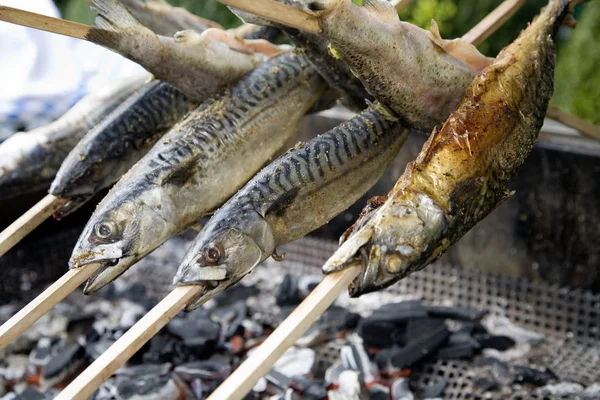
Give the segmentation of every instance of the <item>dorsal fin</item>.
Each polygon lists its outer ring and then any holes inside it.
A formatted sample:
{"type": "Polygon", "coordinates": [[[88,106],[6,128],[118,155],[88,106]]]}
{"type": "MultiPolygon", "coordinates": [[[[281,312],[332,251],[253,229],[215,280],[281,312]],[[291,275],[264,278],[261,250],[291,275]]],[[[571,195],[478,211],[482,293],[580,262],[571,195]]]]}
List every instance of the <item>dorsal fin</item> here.
{"type": "MultiPolygon", "coordinates": [[[[363,4],[362,9],[369,14],[373,15],[373,17],[388,23],[394,23],[399,21],[398,14],[393,5],[386,0],[368,0],[363,4]]],[[[357,5],[351,4],[348,6],[355,6],[357,5]]]]}
{"type": "Polygon", "coordinates": [[[431,21],[430,32],[432,36],[432,39],[433,43],[441,47],[444,47],[444,41],[440,34],[439,27],[437,23],[433,18],[431,21]]]}

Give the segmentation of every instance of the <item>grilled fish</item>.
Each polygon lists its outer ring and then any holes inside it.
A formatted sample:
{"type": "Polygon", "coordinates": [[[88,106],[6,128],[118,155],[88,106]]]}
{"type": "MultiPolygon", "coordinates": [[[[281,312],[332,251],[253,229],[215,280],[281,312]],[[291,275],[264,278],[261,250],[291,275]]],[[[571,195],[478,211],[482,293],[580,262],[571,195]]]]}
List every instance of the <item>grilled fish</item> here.
{"type": "MultiPolygon", "coordinates": [[[[271,22],[261,17],[230,7],[232,11],[246,23],[264,25],[275,29],[280,28],[288,37],[304,54],[311,62],[330,86],[338,91],[339,95],[343,95],[342,104],[353,111],[359,112],[365,109],[367,105],[367,101],[373,101],[374,99],[367,91],[360,80],[354,76],[349,67],[342,61],[331,56],[328,49],[328,41],[325,37],[282,26],[271,22]]],[[[289,5],[289,0],[281,1],[289,5]]]]}
{"type": "Polygon", "coordinates": [[[98,125],[86,134],[70,153],[62,164],[50,188],[50,194],[70,200],[55,212],[55,217],[60,218],[75,210],[101,190],[113,184],[147,153],[163,134],[195,107],[195,103],[189,101],[179,90],[167,83],[155,80],[147,83],[121,104],[98,125]]]}
{"type": "Polygon", "coordinates": [[[86,226],[74,250],[70,263],[73,268],[92,263],[102,263],[103,267],[90,280],[84,289],[85,293],[92,293],[116,278],[133,264],[174,235],[194,224],[197,219],[213,210],[228,199],[240,187],[270,158],[297,129],[300,119],[322,93],[326,85],[307,59],[292,52],[272,58],[212,100],[205,103],[172,128],[114,187],[102,201],[86,226]]]}
{"type": "Polygon", "coordinates": [[[493,61],[479,53],[475,47],[461,39],[448,41],[441,38],[434,22],[430,32],[400,20],[393,5],[386,0],[369,0],[361,7],[348,0],[277,0],[290,5],[294,5],[318,17],[321,32],[329,41],[330,50],[334,56],[344,61],[362,82],[367,90],[378,100],[389,107],[414,128],[429,132],[437,125],[443,122],[457,106],[467,88],[479,71],[493,61]]]}
{"type": "Polygon", "coordinates": [[[0,145],[0,199],[6,199],[26,193],[30,193],[48,188],[63,161],[69,152],[85,134],[111,112],[135,90],[139,87],[148,79],[148,75],[144,74],[126,82],[120,82],[109,88],[86,96],[82,99],[60,118],[49,124],[31,131],[14,134],[0,145]]]}
{"type": "Polygon", "coordinates": [[[249,182],[214,215],[191,246],[183,260],[174,279],[174,284],[180,285],[199,284],[204,286],[199,298],[192,302],[188,309],[194,309],[219,292],[238,281],[258,264],[276,253],[277,247],[302,237],[324,224],[351,205],[376,183],[395,156],[406,139],[408,132],[393,113],[383,106],[375,104],[356,117],[290,151],[266,167],[249,182]]]}
{"type": "Polygon", "coordinates": [[[141,1],[143,0],[119,0],[122,4],[126,6],[133,16],[146,27],[152,30],[155,34],[166,36],[172,36],[180,31],[190,29],[200,33],[210,28],[222,28],[219,24],[210,20],[202,18],[191,13],[184,8],[180,7],[174,7],[165,1],[161,0],[141,1]]]}
{"type": "Polygon", "coordinates": [[[553,92],[553,74],[556,55],[554,37],[558,28],[568,14],[569,0],[551,0],[547,8],[520,36],[516,41],[504,49],[493,64],[480,73],[468,89],[464,98],[440,130],[433,132],[415,161],[409,164],[401,178],[386,198],[376,199],[364,210],[362,215],[342,240],[346,240],[323,268],[326,273],[338,270],[362,259],[362,272],[349,288],[353,296],[384,288],[432,262],[511,194],[507,186],[531,150],[541,128],[548,104],[553,92]]]}
{"type": "Polygon", "coordinates": [[[179,31],[173,38],[158,36],[138,22],[121,3],[115,0],[94,0],[92,8],[97,12],[96,26],[91,28],[86,36],[87,40],[106,47],[138,63],[152,73],[156,78],[169,83],[181,90],[190,100],[200,102],[213,95],[229,83],[238,79],[263,62],[269,56],[277,53],[280,49],[263,40],[253,41],[245,41],[220,29],[210,28],[200,34],[192,30],[179,31]]]}

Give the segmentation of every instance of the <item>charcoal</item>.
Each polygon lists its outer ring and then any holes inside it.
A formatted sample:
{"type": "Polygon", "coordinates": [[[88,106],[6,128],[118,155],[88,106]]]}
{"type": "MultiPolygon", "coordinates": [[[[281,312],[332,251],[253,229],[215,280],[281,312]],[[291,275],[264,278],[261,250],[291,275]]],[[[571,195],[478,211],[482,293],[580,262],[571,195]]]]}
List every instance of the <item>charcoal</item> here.
{"type": "Polygon", "coordinates": [[[465,332],[453,332],[448,339],[448,344],[451,345],[467,344],[471,345],[474,349],[478,349],[481,347],[479,342],[469,334],[465,332]]]}
{"type": "Polygon", "coordinates": [[[299,391],[302,396],[302,399],[311,400],[320,400],[326,398],[327,392],[326,385],[324,381],[315,380],[309,381],[302,378],[296,377],[293,384],[295,389],[299,391]]]}
{"type": "Polygon", "coordinates": [[[268,382],[265,377],[261,377],[251,390],[257,393],[262,393],[266,391],[268,386],[268,382]]]}
{"type": "Polygon", "coordinates": [[[26,388],[26,389],[15,397],[14,396],[14,400],[46,400],[51,398],[43,393],[36,390],[37,389],[30,388],[26,388]]]}
{"type": "Polygon", "coordinates": [[[287,274],[282,281],[275,296],[276,300],[276,304],[280,306],[288,306],[295,305],[299,304],[302,300],[299,293],[298,282],[299,278],[293,275],[287,274]]]}
{"type": "Polygon", "coordinates": [[[245,301],[238,301],[230,305],[217,308],[211,315],[213,320],[219,323],[222,329],[222,334],[224,338],[229,338],[235,335],[241,327],[242,323],[247,316],[248,312],[248,308],[245,301]]]}
{"type": "Polygon", "coordinates": [[[244,330],[244,337],[248,339],[251,338],[258,338],[264,336],[264,330],[262,325],[255,321],[251,319],[245,319],[242,323],[244,330]]]}
{"type": "Polygon", "coordinates": [[[511,348],[515,345],[515,341],[509,337],[505,336],[491,335],[476,335],[475,338],[479,343],[482,348],[488,348],[495,349],[499,351],[505,351],[511,348]]]}
{"type": "Polygon", "coordinates": [[[454,320],[463,321],[476,322],[481,320],[485,314],[485,313],[475,309],[462,307],[436,306],[427,306],[426,309],[429,316],[433,318],[450,319],[454,320]]]}
{"type": "Polygon", "coordinates": [[[194,396],[195,400],[202,400],[204,397],[204,385],[201,379],[197,378],[196,377],[190,384],[191,389],[194,396]]]}
{"type": "Polygon", "coordinates": [[[411,321],[407,324],[406,331],[406,343],[409,344],[416,340],[421,340],[424,334],[431,332],[442,330],[448,331],[448,337],[450,333],[447,328],[445,321],[441,319],[436,319],[424,318],[422,319],[416,319],[411,321]]]}
{"type": "Polygon", "coordinates": [[[355,329],[360,320],[360,316],[341,307],[336,306],[332,306],[320,317],[296,343],[298,346],[307,347],[311,347],[321,342],[334,339],[340,332],[347,330],[355,329]]]}
{"type": "Polygon", "coordinates": [[[214,299],[218,307],[230,306],[240,301],[245,302],[250,297],[255,296],[259,294],[259,289],[254,286],[251,286],[242,284],[238,284],[231,287],[226,291],[219,294],[214,299]]]}
{"type": "Polygon", "coordinates": [[[388,348],[399,342],[398,344],[404,344],[404,333],[391,323],[373,320],[366,318],[361,320],[358,327],[358,333],[368,347],[381,348],[388,348]]]}
{"type": "Polygon", "coordinates": [[[28,363],[28,357],[23,355],[12,354],[7,357],[2,364],[6,365],[0,368],[0,377],[7,381],[18,381],[22,379],[25,375],[26,368],[28,363]]]}
{"type": "Polygon", "coordinates": [[[505,384],[509,383],[512,378],[512,374],[511,373],[508,365],[504,362],[492,357],[481,357],[475,361],[475,365],[481,368],[485,368],[490,371],[495,380],[500,383],[505,384]]]}
{"type": "Polygon", "coordinates": [[[208,351],[205,353],[194,353],[182,342],[178,339],[157,335],[152,338],[146,347],[147,350],[143,354],[142,359],[144,363],[153,364],[160,364],[170,362],[176,364],[182,364],[187,362],[194,361],[197,356],[209,356],[212,352],[213,349],[202,348],[208,351]]]}
{"type": "Polygon", "coordinates": [[[310,373],[316,358],[316,353],[314,349],[291,347],[278,359],[273,368],[279,372],[289,377],[301,376],[310,373]]]}
{"type": "Polygon", "coordinates": [[[46,365],[43,372],[43,377],[46,379],[56,378],[66,371],[71,371],[83,363],[85,352],[84,348],[77,343],[76,343],[60,349],[57,353],[46,365]]]}
{"type": "Polygon", "coordinates": [[[203,361],[197,361],[184,364],[177,366],[174,371],[185,380],[190,381],[194,379],[210,380],[223,379],[231,373],[231,365],[222,361],[216,360],[207,360],[203,361]]]}
{"type": "Polygon", "coordinates": [[[423,392],[423,399],[432,399],[441,398],[448,384],[447,380],[442,379],[438,379],[433,383],[427,386],[423,392]]]}
{"type": "Polygon", "coordinates": [[[172,378],[170,372],[164,370],[164,365],[144,365],[135,369],[135,373],[122,373],[118,375],[115,380],[115,390],[117,398],[130,399],[134,398],[139,400],[148,399],[154,399],[177,400],[180,396],[180,389],[172,378]]]}
{"type": "Polygon", "coordinates": [[[547,368],[542,369],[538,369],[525,366],[514,366],[514,379],[516,383],[524,383],[531,384],[535,386],[543,386],[547,384],[552,381],[558,381],[558,376],[554,372],[547,368]]]}
{"type": "Polygon", "coordinates": [[[281,389],[286,390],[292,386],[293,380],[287,376],[279,372],[275,369],[271,369],[265,376],[265,378],[268,382],[281,389]]]}
{"type": "Polygon", "coordinates": [[[369,393],[362,378],[361,373],[357,371],[348,370],[341,372],[338,384],[338,388],[334,391],[328,391],[328,398],[331,400],[344,400],[348,399],[357,400],[369,400],[370,398],[369,393]]]}
{"type": "Polygon", "coordinates": [[[219,324],[208,318],[197,319],[187,318],[182,318],[176,317],[168,323],[166,328],[168,332],[184,340],[202,337],[207,339],[205,340],[218,340],[220,328],[219,324]]]}
{"type": "Polygon", "coordinates": [[[371,386],[368,390],[369,399],[372,400],[389,400],[390,396],[390,389],[384,386],[379,384],[376,384],[371,386]]]}
{"type": "Polygon", "coordinates": [[[473,384],[479,389],[484,392],[497,390],[499,388],[499,384],[495,381],[494,380],[483,377],[475,377],[473,380],[473,384]]]}
{"type": "Polygon", "coordinates": [[[354,370],[361,372],[364,380],[368,383],[374,380],[375,376],[373,375],[371,363],[362,343],[355,339],[354,338],[353,342],[343,346],[340,351],[340,356],[343,368],[354,370]]]}
{"type": "Polygon", "coordinates": [[[36,367],[43,367],[47,365],[50,360],[54,357],[61,346],[62,342],[59,338],[55,338],[41,337],[35,347],[31,352],[29,356],[29,364],[36,367]]]}
{"type": "Polygon", "coordinates": [[[376,321],[384,321],[393,324],[401,324],[408,321],[421,318],[427,318],[428,314],[427,309],[417,300],[412,300],[410,301],[405,301],[397,303],[386,304],[374,312],[372,314],[369,318],[376,321]]]}
{"type": "Polygon", "coordinates": [[[471,335],[480,334],[487,334],[488,332],[487,330],[479,320],[474,322],[470,321],[462,321],[459,326],[456,330],[456,333],[466,333],[471,335]]]}
{"type": "MultiPolygon", "coordinates": [[[[415,340],[410,340],[406,346],[392,352],[389,362],[392,366],[398,369],[403,369],[408,368],[437,350],[445,343],[450,333],[444,323],[433,323],[434,320],[424,320],[412,327],[417,331],[417,327],[422,328],[418,337],[414,331],[410,336],[415,340]]],[[[409,331],[412,323],[417,321],[412,321],[409,325],[409,331]]]]}
{"type": "Polygon", "coordinates": [[[438,350],[434,357],[435,359],[442,360],[451,360],[464,359],[471,358],[475,352],[475,348],[471,344],[467,343],[463,343],[459,344],[456,344],[444,347],[438,350]]]}
{"type": "Polygon", "coordinates": [[[414,395],[410,388],[409,384],[409,380],[406,378],[400,378],[395,381],[392,385],[391,392],[391,396],[392,400],[414,400],[414,395]]]}

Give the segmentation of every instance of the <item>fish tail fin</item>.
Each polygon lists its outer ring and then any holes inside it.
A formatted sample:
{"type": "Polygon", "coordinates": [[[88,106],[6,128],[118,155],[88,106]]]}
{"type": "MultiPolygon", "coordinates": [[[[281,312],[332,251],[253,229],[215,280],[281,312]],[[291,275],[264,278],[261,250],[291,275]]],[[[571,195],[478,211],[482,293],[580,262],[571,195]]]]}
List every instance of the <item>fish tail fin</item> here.
{"type": "Polygon", "coordinates": [[[91,9],[98,14],[95,20],[95,26],[91,29],[87,36],[90,41],[109,47],[113,48],[123,36],[130,35],[132,30],[147,30],[129,11],[123,4],[116,0],[93,0],[91,9]]]}

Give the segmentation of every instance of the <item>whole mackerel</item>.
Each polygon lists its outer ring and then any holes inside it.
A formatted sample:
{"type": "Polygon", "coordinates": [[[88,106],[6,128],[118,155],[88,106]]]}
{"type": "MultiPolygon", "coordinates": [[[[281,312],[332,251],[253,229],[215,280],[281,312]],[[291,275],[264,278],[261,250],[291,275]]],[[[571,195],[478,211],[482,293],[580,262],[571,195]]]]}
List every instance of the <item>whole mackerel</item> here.
{"type": "Polygon", "coordinates": [[[403,175],[386,198],[376,199],[364,210],[361,217],[341,240],[345,241],[323,268],[326,273],[342,269],[351,264],[362,261],[362,272],[349,288],[353,297],[384,288],[431,263],[476,224],[484,218],[510,195],[508,185],[531,150],[538,136],[553,90],[553,80],[556,52],[554,40],[557,30],[569,14],[569,9],[576,1],[551,0],[546,9],[514,42],[503,50],[493,64],[480,73],[468,89],[457,109],[438,132],[434,131],[416,160],[408,165],[403,175]]]}
{"type": "Polygon", "coordinates": [[[174,235],[191,226],[202,216],[208,214],[222,204],[256,173],[297,129],[300,120],[327,86],[305,57],[290,53],[272,58],[215,98],[202,105],[174,127],[119,181],[102,201],[86,226],[74,250],[70,263],[72,268],[92,263],[102,263],[103,267],[90,280],[84,289],[86,293],[94,292],[117,277],[133,264],[174,235]]]}
{"type": "Polygon", "coordinates": [[[55,121],[45,126],[26,132],[21,132],[13,135],[0,145],[0,199],[6,199],[24,194],[46,189],[50,186],[61,164],[69,152],[89,130],[100,122],[135,90],[139,87],[148,79],[148,75],[144,74],[128,80],[119,82],[112,86],[84,97],[66,113],[55,121]]]}
{"type": "Polygon", "coordinates": [[[434,22],[430,32],[400,20],[393,5],[386,0],[367,0],[361,7],[350,0],[277,0],[280,2],[300,8],[318,18],[320,33],[329,40],[329,47],[333,55],[343,61],[362,82],[369,93],[382,103],[388,106],[412,127],[429,132],[437,125],[442,123],[455,109],[467,88],[479,71],[489,65],[492,60],[483,56],[474,46],[461,39],[443,40],[434,22]]]}
{"type": "Polygon", "coordinates": [[[249,182],[215,214],[193,243],[183,260],[174,279],[174,284],[180,285],[199,284],[203,286],[201,294],[187,309],[194,309],[221,291],[240,280],[257,265],[272,255],[277,259],[276,248],[304,236],[324,224],[351,205],[376,183],[398,152],[408,134],[398,118],[385,107],[375,104],[356,117],[290,151],[267,166],[249,182]]]}
{"type": "Polygon", "coordinates": [[[240,78],[267,59],[267,55],[275,54],[280,49],[263,40],[253,41],[245,41],[220,29],[210,28],[200,34],[192,30],[179,31],[173,38],[157,35],[137,21],[126,8],[116,0],[93,0],[92,9],[98,13],[95,27],[91,27],[86,36],[87,40],[108,48],[141,65],[153,74],[156,78],[171,84],[179,89],[193,101],[201,102],[212,96],[226,85],[240,78]],[[261,54],[256,51],[261,51],[267,54],[261,54]]]}
{"type": "Polygon", "coordinates": [[[112,185],[149,151],[152,146],[172,127],[197,105],[189,101],[183,93],[168,83],[154,80],[147,83],[121,104],[98,125],[87,133],[69,154],[62,164],[50,188],[50,194],[69,200],[54,213],[55,218],[61,218],[77,209],[101,190],[112,185]]]}

